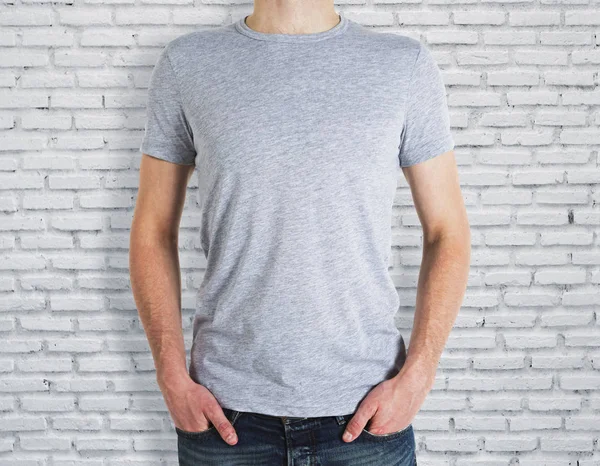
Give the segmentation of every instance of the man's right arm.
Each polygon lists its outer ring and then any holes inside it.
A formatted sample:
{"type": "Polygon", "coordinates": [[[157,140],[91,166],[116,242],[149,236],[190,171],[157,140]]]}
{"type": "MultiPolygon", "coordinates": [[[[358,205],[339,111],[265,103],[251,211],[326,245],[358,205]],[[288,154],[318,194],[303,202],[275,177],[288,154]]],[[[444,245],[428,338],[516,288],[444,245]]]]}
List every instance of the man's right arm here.
{"type": "Polygon", "coordinates": [[[143,153],[140,169],[140,183],[131,227],[129,261],[132,290],[143,326],[148,338],[155,363],[157,379],[161,387],[164,382],[184,378],[187,374],[185,352],[181,323],[181,288],[178,249],[178,232],[187,186],[193,167],[164,162],[143,153]]]}
{"type": "Polygon", "coordinates": [[[193,381],[187,372],[186,357],[181,321],[181,279],[178,250],[179,225],[184,205],[187,186],[195,165],[176,164],[143,154],[140,169],[140,183],[131,227],[129,261],[131,285],[139,316],[148,339],[155,365],[157,381],[176,426],[186,431],[200,431],[208,428],[208,421],[212,422],[224,439],[235,431],[217,401],[209,390],[193,381]]]}

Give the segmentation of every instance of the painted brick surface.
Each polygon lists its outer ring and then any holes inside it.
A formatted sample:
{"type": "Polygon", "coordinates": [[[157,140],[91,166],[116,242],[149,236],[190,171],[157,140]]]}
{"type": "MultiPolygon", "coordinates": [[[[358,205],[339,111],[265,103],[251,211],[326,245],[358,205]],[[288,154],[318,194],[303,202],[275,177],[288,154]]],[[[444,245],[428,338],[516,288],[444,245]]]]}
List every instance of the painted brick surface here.
{"type": "MultiPolygon", "coordinates": [[[[420,465],[483,466],[591,466],[600,464],[600,156],[600,7],[594,1],[450,2],[408,2],[376,0],[335,5],[350,18],[375,29],[409,35],[428,44],[442,70],[447,89],[461,183],[472,228],[472,265],[467,293],[438,371],[435,387],[414,422],[420,465]]],[[[3,3],[0,14],[0,466],[176,466],[176,436],[154,376],[154,366],[130,289],[128,271],[128,234],[135,201],[147,84],[154,64],[165,42],[189,31],[226,24],[253,10],[250,4],[174,2],[79,2],[3,3]]],[[[409,340],[421,253],[421,231],[406,181],[400,175],[393,220],[393,250],[390,267],[402,301],[396,322],[409,340]]],[[[195,295],[206,264],[196,234],[199,221],[195,177],[190,182],[180,234],[184,328],[189,351],[195,295]]]]}

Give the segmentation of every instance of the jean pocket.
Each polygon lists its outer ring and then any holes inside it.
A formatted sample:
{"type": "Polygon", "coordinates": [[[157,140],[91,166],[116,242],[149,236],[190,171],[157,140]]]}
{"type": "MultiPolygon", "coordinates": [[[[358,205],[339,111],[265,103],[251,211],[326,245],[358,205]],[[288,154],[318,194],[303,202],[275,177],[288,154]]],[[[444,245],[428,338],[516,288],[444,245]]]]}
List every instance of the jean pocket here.
{"type": "Polygon", "coordinates": [[[365,428],[363,428],[362,433],[365,434],[367,438],[378,439],[384,440],[387,439],[394,439],[400,437],[409,432],[412,428],[412,423],[399,431],[389,433],[381,434],[375,434],[369,431],[365,428]]]}
{"type": "MultiPolygon", "coordinates": [[[[187,438],[198,439],[203,437],[213,432],[218,432],[215,425],[210,422],[209,428],[204,430],[195,432],[187,431],[183,430],[175,426],[176,433],[181,436],[187,438]]],[[[223,413],[233,426],[242,412],[234,410],[228,408],[222,407],[223,413]]]]}

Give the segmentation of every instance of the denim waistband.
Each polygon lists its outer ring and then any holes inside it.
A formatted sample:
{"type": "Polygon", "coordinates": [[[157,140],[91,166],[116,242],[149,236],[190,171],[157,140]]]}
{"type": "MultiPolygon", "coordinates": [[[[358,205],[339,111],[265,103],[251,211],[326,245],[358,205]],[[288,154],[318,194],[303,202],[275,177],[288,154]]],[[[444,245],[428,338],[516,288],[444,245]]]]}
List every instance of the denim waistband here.
{"type": "Polygon", "coordinates": [[[324,416],[312,417],[305,417],[283,416],[277,416],[254,412],[248,412],[247,414],[270,420],[288,422],[292,422],[308,420],[314,420],[335,419],[338,424],[342,424],[346,422],[351,418],[353,414],[337,415],[324,416]]]}
{"type": "Polygon", "coordinates": [[[291,421],[297,421],[309,419],[309,417],[304,417],[282,416],[278,416],[265,414],[261,413],[252,412],[248,413],[258,417],[259,417],[272,420],[276,420],[287,419],[291,421]]]}

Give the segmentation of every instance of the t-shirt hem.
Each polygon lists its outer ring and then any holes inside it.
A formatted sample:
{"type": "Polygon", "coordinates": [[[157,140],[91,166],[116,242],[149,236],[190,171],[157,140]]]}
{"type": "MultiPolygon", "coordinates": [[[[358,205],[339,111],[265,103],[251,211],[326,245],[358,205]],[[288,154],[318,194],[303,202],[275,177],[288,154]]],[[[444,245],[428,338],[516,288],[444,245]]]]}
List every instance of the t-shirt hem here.
{"type": "Polygon", "coordinates": [[[181,157],[176,156],[172,150],[168,150],[159,146],[148,144],[144,144],[140,147],[140,151],[148,155],[162,160],[180,165],[192,166],[195,165],[195,162],[191,162],[181,157]]]}
{"type": "Polygon", "coordinates": [[[444,138],[436,142],[436,144],[432,146],[433,145],[428,144],[429,149],[423,152],[417,157],[413,159],[406,163],[400,163],[400,167],[407,167],[415,165],[436,157],[440,155],[453,149],[455,145],[455,143],[451,135],[449,135],[444,138]]]}
{"type": "MultiPolygon", "coordinates": [[[[221,406],[233,410],[243,412],[250,412],[274,416],[307,417],[319,417],[338,416],[350,414],[356,412],[357,406],[353,408],[350,404],[338,405],[326,404],[326,408],[322,405],[317,406],[287,405],[278,405],[268,401],[268,408],[259,408],[256,406],[261,406],[261,402],[254,402],[249,405],[247,401],[228,399],[222,402],[221,406]]],[[[263,406],[267,406],[266,402],[263,406]]]]}

